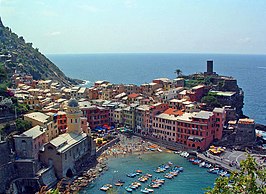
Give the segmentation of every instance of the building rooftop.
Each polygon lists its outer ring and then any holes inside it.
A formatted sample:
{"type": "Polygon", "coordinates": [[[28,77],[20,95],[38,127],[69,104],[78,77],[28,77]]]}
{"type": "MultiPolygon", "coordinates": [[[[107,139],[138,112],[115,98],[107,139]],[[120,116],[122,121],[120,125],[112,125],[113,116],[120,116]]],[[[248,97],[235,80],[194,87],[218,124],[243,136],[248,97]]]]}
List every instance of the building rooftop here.
{"type": "Polygon", "coordinates": [[[208,111],[204,111],[200,110],[202,111],[193,113],[193,117],[192,115],[193,118],[202,119],[209,119],[213,114],[213,113],[208,111]]]}
{"type": "Polygon", "coordinates": [[[243,118],[245,119],[239,119],[238,124],[254,124],[255,123],[253,119],[243,118]]]}
{"type": "Polygon", "coordinates": [[[203,85],[198,85],[193,87],[192,86],[192,90],[195,90],[206,87],[203,85]]]}
{"type": "Polygon", "coordinates": [[[130,95],[129,93],[128,98],[135,98],[139,96],[139,94],[133,93],[131,94],[130,95]]]}
{"type": "Polygon", "coordinates": [[[220,91],[210,91],[211,93],[217,95],[217,96],[221,96],[230,97],[236,94],[236,92],[230,92],[226,91],[228,92],[220,91]]]}
{"type": "Polygon", "coordinates": [[[85,93],[86,89],[86,87],[81,87],[78,91],[78,93],[85,93]]]}
{"type": "Polygon", "coordinates": [[[78,134],[74,133],[66,133],[62,134],[50,141],[51,144],[56,147],[57,151],[60,153],[67,151],[68,149],[77,144],[83,140],[87,137],[87,134],[85,133],[78,134]]]}
{"type": "Polygon", "coordinates": [[[224,112],[224,108],[215,108],[214,107],[213,112],[219,113],[223,113],[224,112]]]}
{"type": "Polygon", "coordinates": [[[91,105],[92,104],[88,101],[83,101],[78,103],[80,108],[90,107],[91,105]]]}
{"type": "Polygon", "coordinates": [[[178,115],[179,116],[183,115],[183,112],[180,110],[175,109],[171,108],[168,108],[168,109],[164,111],[164,114],[174,115],[178,115]]]}
{"type": "Polygon", "coordinates": [[[34,139],[45,133],[45,130],[40,127],[42,126],[37,125],[36,126],[31,128],[31,129],[28,130],[23,133],[22,132],[22,136],[32,137],[34,139]]]}
{"type": "Polygon", "coordinates": [[[33,119],[40,122],[44,124],[45,123],[48,121],[49,117],[49,116],[43,113],[39,112],[32,112],[34,113],[25,114],[24,117],[29,117],[27,118],[33,119]]]}
{"type": "Polygon", "coordinates": [[[153,80],[156,81],[168,82],[171,80],[167,78],[157,78],[153,80]]]}
{"type": "Polygon", "coordinates": [[[142,111],[146,111],[150,109],[150,106],[148,105],[140,105],[135,109],[142,111]]]}
{"type": "Polygon", "coordinates": [[[192,121],[191,117],[191,113],[186,113],[186,112],[181,115],[167,114],[163,113],[156,116],[158,118],[170,120],[175,121],[181,121],[190,122],[192,121]]]}

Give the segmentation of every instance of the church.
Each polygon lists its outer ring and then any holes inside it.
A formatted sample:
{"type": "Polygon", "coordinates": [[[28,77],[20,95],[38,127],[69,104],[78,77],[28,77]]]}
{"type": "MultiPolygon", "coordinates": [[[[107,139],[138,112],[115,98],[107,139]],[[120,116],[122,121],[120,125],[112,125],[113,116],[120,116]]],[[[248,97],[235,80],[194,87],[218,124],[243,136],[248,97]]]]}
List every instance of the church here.
{"type": "Polygon", "coordinates": [[[78,102],[74,99],[70,99],[68,103],[67,110],[67,128],[66,133],[60,135],[44,145],[44,150],[41,152],[40,157],[41,162],[42,162],[48,166],[53,166],[55,170],[57,178],[62,179],[60,178],[67,177],[72,177],[76,173],[83,167],[94,161],[96,157],[95,150],[95,144],[90,135],[90,130],[87,124],[86,118],[82,117],[82,112],[80,111],[78,102]]]}

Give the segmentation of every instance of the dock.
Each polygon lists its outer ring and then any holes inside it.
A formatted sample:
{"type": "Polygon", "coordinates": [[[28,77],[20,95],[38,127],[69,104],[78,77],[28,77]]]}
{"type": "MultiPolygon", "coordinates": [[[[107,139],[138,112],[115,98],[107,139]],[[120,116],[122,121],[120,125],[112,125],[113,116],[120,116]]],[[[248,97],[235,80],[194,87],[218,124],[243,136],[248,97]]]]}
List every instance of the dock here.
{"type": "Polygon", "coordinates": [[[218,160],[207,157],[205,155],[198,153],[197,156],[199,158],[202,160],[207,161],[212,164],[215,164],[221,166],[221,168],[225,169],[226,170],[231,172],[235,171],[239,171],[240,170],[235,167],[230,166],[218,160]]]}

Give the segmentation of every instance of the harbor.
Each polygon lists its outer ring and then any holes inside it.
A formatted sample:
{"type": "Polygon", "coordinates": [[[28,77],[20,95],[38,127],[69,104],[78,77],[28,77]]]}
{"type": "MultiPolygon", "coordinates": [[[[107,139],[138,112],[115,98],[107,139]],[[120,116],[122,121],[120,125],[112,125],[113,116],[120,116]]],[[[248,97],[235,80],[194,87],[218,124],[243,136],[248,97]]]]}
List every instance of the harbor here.
{"type": "Polygon", "coordinates": [[[88,193],[92,192],[103,193],[109,190],[119,193],[131,192],[138,193],[147,193],[151,192],[158,193],[178,193],[175,188],[178,184],[181,193],[204,193],[204,189],[208,187],[212,187],[216,178],[220,175],[229,175],[229,171],[234,169],[227,166],[223,166],[207,157],[205,157],[200,154],[199,153],[197,158],[195,154],[191,155],[185,151],[172,151],[148,141],[144,141],[140,138],[135,136],[128,138],[123,135],[119,134],[120,142],[109,148],[99,156],[98,160],[99,162],[98,166],[89,172],[94,172],[92,180],[84,187],[79,187],[79,193],[88,193]],[[164,180],[164,183],[158,183],[158,180],[164,180]],[[201,176],[205,176],[205,180],[202,180],[201,176]],[[193,189],[187,189],[193,187],[193,189]]]}
{"type": "Polygon", "coordinates": [[[141,158],[134,155],[129,156],[125,157],[111,158],[108,161],[108,170],[102,174],[91,184],[87,187],[79,191],[79,193],[105,193],[99,189],[104,185],[108,184],[112,184],[114,189],[119,193],[123,193],[128,192],[124,189],[135,181],[142,183],[141,189],[140,188],[132,192],[136,193],[141,193],[141,190],[147,188],[151,182],[156,177],[165,179],[164,185],[158,188],[152,188],[154,191],[154,193],[189,193],[193,194],[198,193],[204,193],[204,188],[211,187],[213,186],[214,181],[217,177],[217,175],[208,173],[206,169],[191,164],[187,159],[182,157],[178,154],[163,152],[159,152],[157,151],[152,153],[141,155],[141,158]],[[173,164],[173,166],[181,166],[184,168],[184,172],[183,172],[171,179],[164,177],[169,171],[170,173],[170,169],[164,172],[160,173],[154,172],[160,165],[168,163],[170,160],[173,164]],[[138,179],[147,173],[152,175],[151,179],[144,183],[141,182],[138,179]],[[141,170],[142,174],[132,178],[127,176],[127,175],[131,173],[136,172],[136,170],[141,170]],[[114,185],[119,179],[125,182],[122,186],[118,186],[120,187],[114,185]],[[206,177],[203,180],[202,177],[206,177]]]}

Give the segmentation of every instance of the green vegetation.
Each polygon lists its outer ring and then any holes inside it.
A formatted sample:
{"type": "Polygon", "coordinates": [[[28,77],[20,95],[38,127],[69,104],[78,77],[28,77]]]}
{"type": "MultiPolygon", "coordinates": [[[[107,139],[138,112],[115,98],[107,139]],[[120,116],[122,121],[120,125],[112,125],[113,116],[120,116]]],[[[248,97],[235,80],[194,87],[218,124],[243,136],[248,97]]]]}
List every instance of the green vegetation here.
{"type": "Polygon", "coordinates": [[[203,76],[192,76],[194,75],[190,76],[189,75],[188,79],[185,80],[185,87],[190,88],[191,88],[198,85],[203,84],[209,86],[213,84],[212,81],[212,77],[210,76],[205,77],[203,76]]]}
{"type": "Polygon", "coordinates": [[[20,134],[21,133],[22,133],[27,130],[31,128],[32,126],[31,122],[25,120],[20,119],[20,118],[15,121],[15,126],[12,127],[8,122],[0,131],[2,135],[7,136],[12,133],[16,132],[20,134]]]}
{"type": "Polygon", "coordinates": [[[182,71],[180,69],[176,69],[174,73],[178,76],[177,77],[181,76],[182,75],[182,71]]]}
{"type": "Polygon", "coordinates": [[[215,96],[215,93],[209,92],[207,96],[204,96],[201,100],[202,103],[206,103],[206,106],[211,108],[218,107],[222,107],[222,106],[219,102],[215,96]]]}
{"type": "Polygon", "coordinates": [[[28,121],[21,119],[17,119],[15,123],[16,123],[16,130],[20,132],[21,133],[31,128],[32,127],[32,123],[28,121]]]}
{"type": "Polygon", "coordinates": [[[247,159],[243,161],[241,161],[240,168],[240,172],[233,172],[231,176],[229,177],[220,177],[216,179],[214,188],[208,188],[206,194],[265,194],[266,192],[266,169],[256,163],[255,159],[249,155],[248,155],[247,159]]]}

